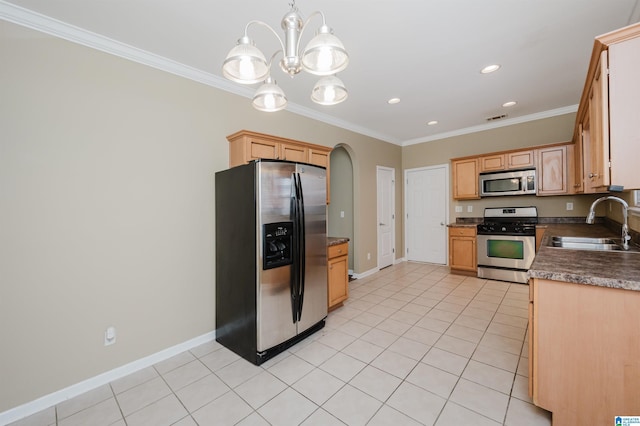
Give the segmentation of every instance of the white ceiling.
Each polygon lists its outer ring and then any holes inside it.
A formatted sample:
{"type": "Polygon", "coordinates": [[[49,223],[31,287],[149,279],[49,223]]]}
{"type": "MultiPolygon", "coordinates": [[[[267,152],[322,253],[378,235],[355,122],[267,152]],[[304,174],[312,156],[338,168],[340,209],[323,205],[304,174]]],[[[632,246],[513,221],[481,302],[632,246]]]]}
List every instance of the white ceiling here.
{"type": "MultiPolygon", "coordinates": [[[[350,55],[350,66],[339,75],[349,89],[349,98],[344,103],[330,107],[315,105],[308,97],[317,78],[303,72],[292,79],[275,67],[272,74],[289,98],[289,110],[397,144],[406,145],[503,125],[575,111],[580,97],[595,36],[640,21],[640,0],[297,0],[297,6],[306,18],[315,10],[323,10],[328,24],[345,45],[350,55]],[[483,75],[478,70],[494,62],[503,67],[493,74],[483,75]],[[505,119],[488,123],[486,118],[508,113],[505,119]],[[401,98],[400,104],[388,105],[386,101],[393,96],[401,98]],[[505,108],[501,104],[513,100],[519,102],[515,107],[505,108]],[[437,120],[440,124],[427,126],[429,120],[437,120]]],[[[251,96],[256,87],[246,88],[221,78],[221,65],[228,51],[242,34],[247,21],[258,19],[268,23],[281,35],[280,20],[289,9],[288,0],[0,0],[0,18],[27,26],[177,73],[246,96],[251,96]]],[[[249,33],[268,58],[277,48],[276,38],[264,28],[252,25],[249,33]]],[[[320,18],[311,19],[311,31],[303,35],[303,46],[320,24],[320,18]]]]}

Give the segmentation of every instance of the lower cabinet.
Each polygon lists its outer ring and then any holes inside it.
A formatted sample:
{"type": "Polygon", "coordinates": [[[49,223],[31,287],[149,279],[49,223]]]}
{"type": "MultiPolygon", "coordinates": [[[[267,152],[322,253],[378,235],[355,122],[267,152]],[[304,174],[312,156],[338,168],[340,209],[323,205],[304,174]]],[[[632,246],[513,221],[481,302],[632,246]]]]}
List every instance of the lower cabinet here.
{"type": "Polygon", "coordinates": [[[348,298],[348,242],[336,245],[328,246],[328,306],[329,310],[339,306],[348,298]]]}
{"type": "Polygon", "coordinates": [[[637,328],[640,323],[640,292],[592,285],[532,278],[529,283],[530,288],[529,321],[529,391],[535,405],[552,412],[554,426],[577,425],[602,425],[613,424],[614,416],[637,415],[640,411],[640,335],[637,328]]]}
{"type": "Polygon", "coordinates": [[[477,260],[476,237],[476,227],[461,227],[451,226],[449,229],[449,265],[452,273],[462,273],[468,275],[473,275],[477,274],[477,260]]]}

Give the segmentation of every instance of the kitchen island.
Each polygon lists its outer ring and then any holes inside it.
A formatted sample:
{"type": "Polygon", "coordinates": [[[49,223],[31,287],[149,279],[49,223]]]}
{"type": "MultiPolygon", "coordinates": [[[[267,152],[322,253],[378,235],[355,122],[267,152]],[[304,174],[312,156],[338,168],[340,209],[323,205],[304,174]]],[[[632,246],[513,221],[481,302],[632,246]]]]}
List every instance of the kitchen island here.
{"type": "Polygon", "coordinates": [[[553,236],[566,236],[616,238],[621,237],[602,225],[570,224],[554,224],[548,226],[539,251],[530,269],[529,340],[529,391],[535,404],[553,413],[553,426],[584,424],[613,424],[614,416],[631,416],[640,414],[640,317],[640,252],[609,252],[565,249],[548,246],[553,236]]]}

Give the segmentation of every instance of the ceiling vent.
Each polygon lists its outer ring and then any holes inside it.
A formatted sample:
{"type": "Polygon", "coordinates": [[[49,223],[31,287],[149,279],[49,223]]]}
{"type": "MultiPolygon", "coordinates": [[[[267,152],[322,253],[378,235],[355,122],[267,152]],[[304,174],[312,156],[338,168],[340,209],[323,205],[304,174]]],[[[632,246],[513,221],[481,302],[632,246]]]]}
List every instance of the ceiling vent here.
{"type": "Polygon", "coordinates": [[[486,121],[494,121],[506,118],[509,115],[505,114],[501,114],[503,115],[499,115],[491,117],[486,118],[486,121]]]}

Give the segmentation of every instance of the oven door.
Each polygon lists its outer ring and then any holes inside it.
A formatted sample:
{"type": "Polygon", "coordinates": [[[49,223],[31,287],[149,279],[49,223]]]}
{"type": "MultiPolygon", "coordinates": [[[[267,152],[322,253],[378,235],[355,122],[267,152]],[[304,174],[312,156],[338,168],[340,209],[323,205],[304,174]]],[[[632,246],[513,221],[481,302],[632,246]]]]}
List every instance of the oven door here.
{"type": "Polygon", "coordinates": [[[477,261],[479,266],[489,266],[514,269],[528,270],[532,263],[535,256],[535,236],[491,235],[477,235],[477,261]]]}

